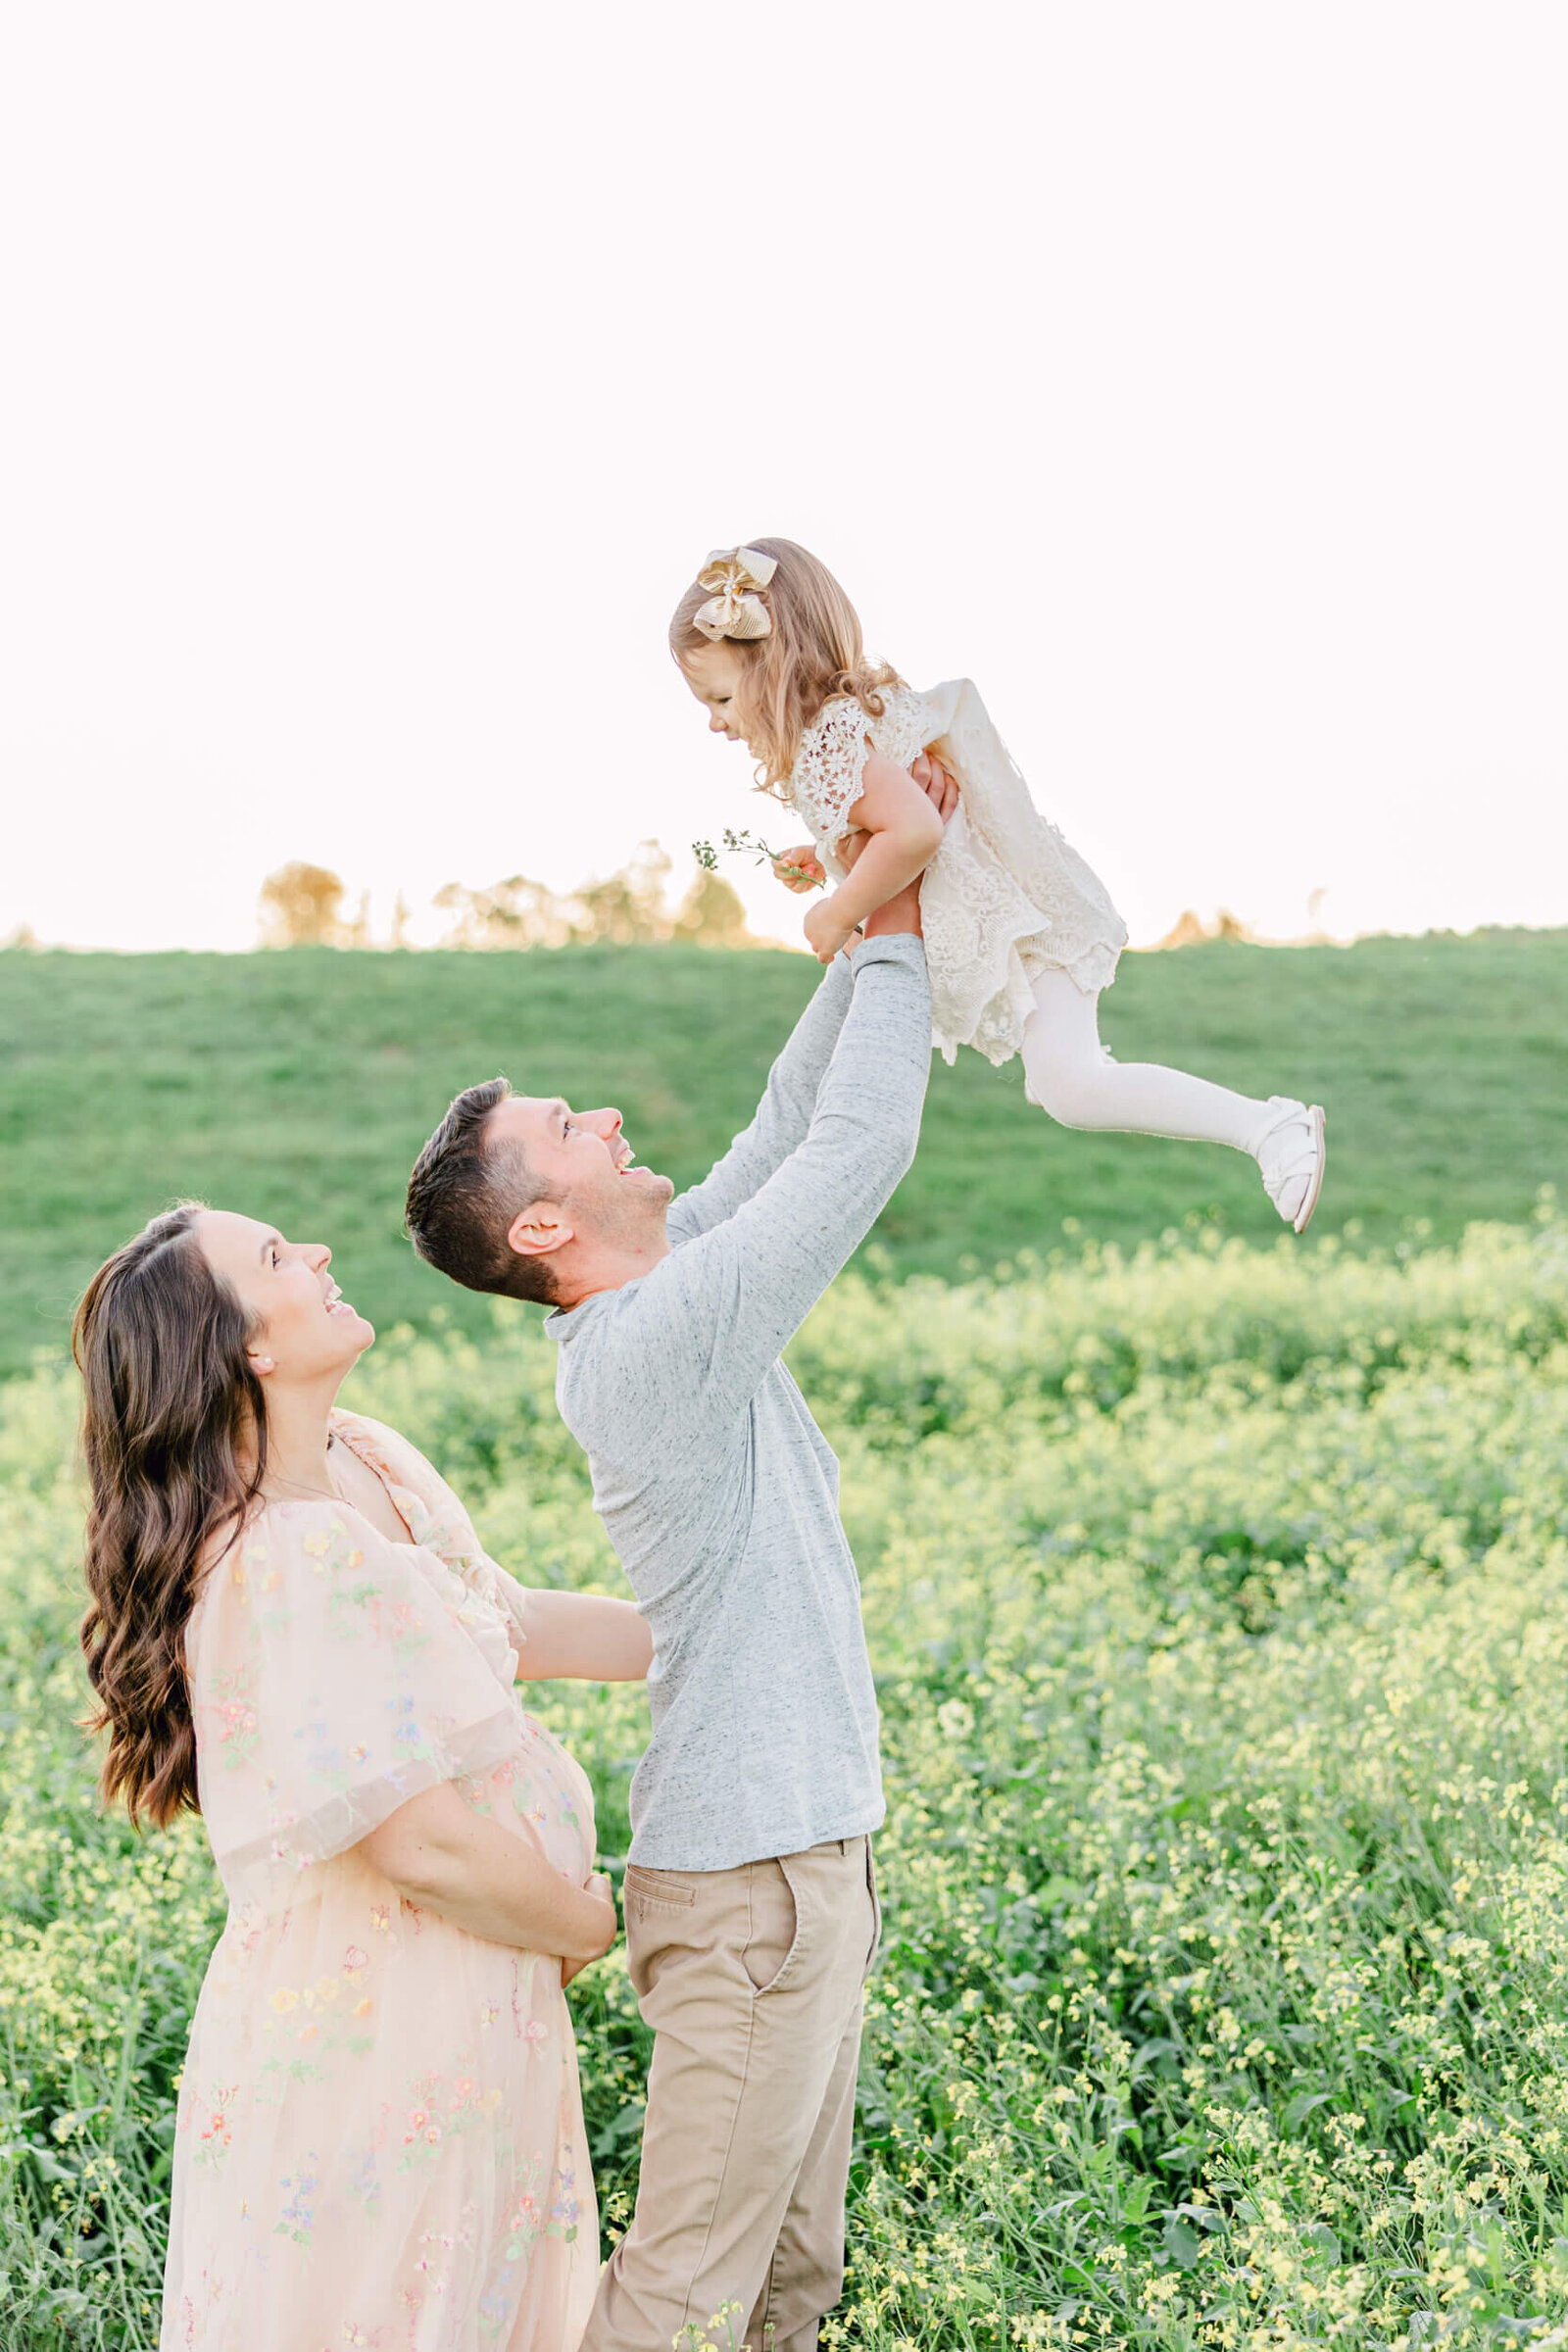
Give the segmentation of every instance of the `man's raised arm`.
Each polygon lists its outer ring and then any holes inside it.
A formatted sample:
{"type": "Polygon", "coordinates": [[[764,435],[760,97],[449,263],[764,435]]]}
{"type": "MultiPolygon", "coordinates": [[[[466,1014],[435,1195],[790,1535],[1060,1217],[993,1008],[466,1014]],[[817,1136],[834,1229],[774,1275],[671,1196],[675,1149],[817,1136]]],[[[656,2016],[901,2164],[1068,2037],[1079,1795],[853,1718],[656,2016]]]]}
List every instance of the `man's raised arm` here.
{"type": "Polygon", "coordinates": [[[679,1196],[667,1210],[667,1230],[672,1244],[681,1244],[729,1218],[756,1194],[804,1138],[809,1126],[821,1079],[829,1063],[851,1002],[853,984],[847,957],[838,956],[822,978],[772,1067],[755,1117],[703,1181],[679,1196]]]}
{"type": "Polygon", "coordinates": [[[865,1236],[913,1158],[930,1060],[930,1004],[922,942],[913,932],[871,936],[852,953],[853,995],[805,1137],[760,1190],[732,1215],[675,1251],[644,1286],[637,1309],[650,1358],[662,1352],[666,1365],[658,1389],[667,1414],[704,1420],[744,1410],[772,1362],[865,1236]]]}
{"type": "MultiPolygon", "coordinates": [[[[806,1137],[815,1108],[817,1090],[832,1055],[852,999],[848,957],[835,957],[770,1072],[767,1086],[753,1121],[704,1180],[677,1198],[668,1210],[667,1228],[672,1244],[683,1244],[733,1216],[760,1188],[806,1137]]],[[[925,751],[913,763],[910,771],[946,824],[958,805],[958,787],[942,760],[925,751]]],[[[918,930],[917,884],[868,920],[867,936],[918,930]]]]}

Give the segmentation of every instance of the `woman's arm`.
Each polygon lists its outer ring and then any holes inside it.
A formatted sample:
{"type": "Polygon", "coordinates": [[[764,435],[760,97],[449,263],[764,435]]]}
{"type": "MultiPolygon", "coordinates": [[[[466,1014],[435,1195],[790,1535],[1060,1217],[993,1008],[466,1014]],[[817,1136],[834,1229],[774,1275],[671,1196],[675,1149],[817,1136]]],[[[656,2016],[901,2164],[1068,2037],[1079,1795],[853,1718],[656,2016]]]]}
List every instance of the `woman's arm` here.
{"type": "Polygon", "coordinates": [[[631,1602],[600,1595],[531,1589],[526,1592],[517,1680],[578,1679],[605,1682],[645,1680],[653,1657],[652,1636],[646,1622],[631,1602]]]}
{"type": "Polygon", "coordinates": [[[926,790],[907,771],[873,750],[868,753],[863,770],[861,797],[846,811],[846,828],[866,836],[849,877],[806,917],[806,936],[822,962],[831,961],[869,914],[917,879],[941,843],[945,819],[926,790]]]}
{"type": "Polygon", "coordinates": [[[607,1881],[596,1878],[587,1888],[572,1885],[537,1849],[465,1804],[450,1782],[442,1782],[403,1804],[360,1843],[367,1858],[408,1899],[485,1940],[580,1963],[600,1957],[614,1940],[617,1923],[607,1881]]]}

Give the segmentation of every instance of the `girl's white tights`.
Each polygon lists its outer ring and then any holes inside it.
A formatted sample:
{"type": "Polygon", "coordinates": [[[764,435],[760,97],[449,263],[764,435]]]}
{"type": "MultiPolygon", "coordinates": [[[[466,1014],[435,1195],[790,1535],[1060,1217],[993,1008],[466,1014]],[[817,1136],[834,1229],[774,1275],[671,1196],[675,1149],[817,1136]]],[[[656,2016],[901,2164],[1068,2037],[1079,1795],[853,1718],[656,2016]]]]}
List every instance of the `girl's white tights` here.
{"type": "Polygon", "coordinates": [[[1257,1144],[1278,1115],[1277,1107],[1162,1064],[1117,1063],[1101,1044],[1098,1028],[1098,997],[1084,994],[1065,970],[1050,967],[1039,974],[1032,988],[1036,1008],[1025,1029],[1020,1052],[1030,1097],[1054,1118],[1069,1128],[1111,1130],[1226,1144],[1255,1156],[1257,1144]]]}

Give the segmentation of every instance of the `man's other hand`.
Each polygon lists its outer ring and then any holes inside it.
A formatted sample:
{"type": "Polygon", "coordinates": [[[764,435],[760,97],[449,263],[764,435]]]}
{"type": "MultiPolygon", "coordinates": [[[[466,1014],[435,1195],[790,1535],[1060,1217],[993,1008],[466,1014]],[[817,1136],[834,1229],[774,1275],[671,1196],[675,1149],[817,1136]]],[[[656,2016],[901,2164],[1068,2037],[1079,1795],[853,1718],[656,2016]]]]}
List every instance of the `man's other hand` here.
{"type": "Polygon", "coordinates": [[[946,824],[950,821],[958,805],[959,789],[956,779],[940,759],[928,750],[921,753],[911,764],[909,771],[915,782],[924,789],[946,824]]]}

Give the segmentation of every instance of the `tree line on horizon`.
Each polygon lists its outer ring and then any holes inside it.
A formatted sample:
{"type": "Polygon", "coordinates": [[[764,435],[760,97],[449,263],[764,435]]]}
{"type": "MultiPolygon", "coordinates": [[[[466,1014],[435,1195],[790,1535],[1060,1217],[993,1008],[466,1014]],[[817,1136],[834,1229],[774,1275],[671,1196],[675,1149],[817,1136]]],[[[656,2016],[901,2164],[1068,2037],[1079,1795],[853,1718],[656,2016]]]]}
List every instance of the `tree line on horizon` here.
{"type": "MultiPolygon", "coordinates": [[[[526,876],[514,875],[479,889],[450,882],[434,894],[432,904],[450,918],[437,947],[466,950],[555,948],[595,944],[680,944],[731,948],[765,945],[747,928],[745,909],[734,888],[717,872],[702,867],[678,906],[671,907],[666,891],[672,860],[656,840],[645,840],[617,871],[563,895],[526,876]]],[[[265,879],[260,896],[263,947],[328,946],[340,948],[406,947],[410,908],[399,893],[389,934],[379,943],[370,936],[369,893],[362,893],[354,915],[345,914],[346,888],[338,874],[308,861],[292,860],[265,879]]],[[[1167,950],[1213,940],[1251,941],[1256,934],[1226,908],[1207,922],[1190,908],[1154,947],[1167,950]]]]}
{"type": "MultiPolygon", "coordinates": [[[[762,945],[747,928],[745,909],[732,885],[717,873],[701,869],[678,904],[671,906],[667,889],[672,860],[657,841],[648,840],[614,873],[563,894],[519,873],[476,890],[453,881],[435,893],[432,903],[449,920],[437,946],[465,950],[527,949],[595,944],[677,944],[729,948],[762,945]]],[[[347,888],[336,872],[306,860],[291,860],[267,877],[260,891],[261,944],[267,948],[328,946],[339,948],[407,947],[410,908],[399,893],[388,937],[378,942],[370,935],[368,892],[347,912],[347,888]]]]}

